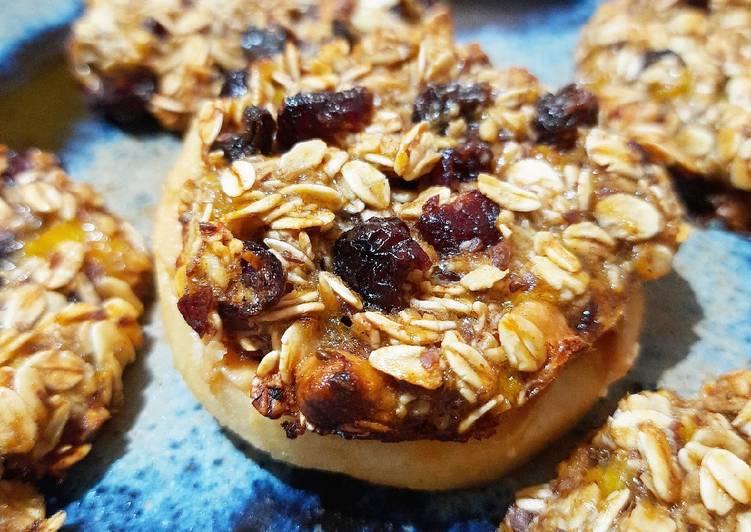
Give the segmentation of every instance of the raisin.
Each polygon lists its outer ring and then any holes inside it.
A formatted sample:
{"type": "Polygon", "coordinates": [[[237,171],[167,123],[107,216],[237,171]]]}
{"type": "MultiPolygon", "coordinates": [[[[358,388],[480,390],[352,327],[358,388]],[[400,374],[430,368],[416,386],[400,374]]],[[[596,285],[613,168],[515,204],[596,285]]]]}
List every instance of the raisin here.
{"type": "Polygon", "coordinates": [[[214,305],[214,297],[211,289],[207,287],[200,287],[183,295],[179,300],[177,304],[178,308],[185,320],[187,324],[201,336],[207,332],[209,327],[209,321],[208,316],[214,305]]]}
{"type": "Polygon", "coordinates": [[[651,50],[645,53],[644,56],[643,69],[645,70],[652,65],[660,61],[665,58],[674,57],[681,65],[685,66],[685,62],[681,56],[672,50],[668,49],[661,50],[651,50]]]}
{"type": "Polygon", "coordinates": [[[241,46],[247,59],[253,61],[273,56],[282,52],[288,40],[293,41],[294,39],[292,33],[282,26],[275,25],[264,28],[253,26],[249,27],[243,35],[241,41],[241,46]]]}
{"type": "Polygon", "coordinates": [[[245,131],[241,133],[222,133],[212,145],[211,150],[221,150],[225,158],[231,162],[256,153],[270,154],[272,150],[276,124],[270,112],[265,109],[254,106],[248,106],[243,113],[243,119],[245,131]]]}
{"type": "Polygon", "coordinates": [[[261,244],[250,241],[244,241],[244,250],[241,256],[240,274],[238,278],[232,281],[219,303],[218,310],[222,318],[226,318],[231,328],[238,328],[243,326],[245,321],[278,302],[283,295],[286,284],[286,276],[282,265],[278,258],[261,244]]]}
{"type": "Polygon", "coordinates": [[[100,90],[91,95],[93,106],[111,120],[121,124],[132,124],[145,118],[148,113],[148,105],[157,88],[157,77],[149,68],[141,66],[122,68],[102,76],[100,90]]]}
{"type": "Polygon", "coordinates": [[[8,151],[5,156],[6,157],[5,168],[0,174],[3,182],[8,183],[12,182],[15,178],[15,176],[23,172],[32,168],[33,164],[29,156],[25,153],[18,153],[14,151],[8,151]]]}
{"type": "Polygon", "coordinates": [[[348,21],[341,19],[337,19],[332,22],[332,32],[334,36],[344,39],[351,47],[355,45],[360,40],[356,30],[348,21]]]}
{"type": "Polygon", "coordinates": [[[446,186],[459,182],[476,180],[480,172],[490,172],[493,167],[494,155],[489,145],[480,141],[471,141],[456,148],[450,148],[443,151],[440,160],[433,168],[429,174],[429,179],[432,184],[446,186]]]}
{"type": "Polygon", "coordinates": [[[689,6],[699,9],[709,10],[709,0],[684,0],[684,3],[689,6]]]}
{"type": "Polygon", "coordinates": [[[564,149],[571,148],[576,141],[579,126],[597,124],[598,104],[596,97],[588,91],[575,84],[571,84],[564,87],[554,94],[549,93],[539,98],[536,105],[537,115],[533,125],[538,133],[538,140],[543,143],[554,144],[564,149]]]}
{"type": "Polygon", "coordinates": [[[230,97],[235,98],[240,97],[247,93],[248,88],[247,85],[247,70],[236,70],[225,73],[225,78],[220,93],[220,97],[230,97]]]}
{"type": "Polygon", "coordinates": [[[166,28],[160,22],[155,19],[151,17],[147,17],[143,24],[145,29],[149,31],[158,38],[162,39],[166,37],[168,33],[166,28]]]}
{"type": "Polygon", "coordinates": [[[254,153],[270,154],[272,150],[274,137],[277,127],[273,117],[269,111],[263,108],[255,106],[248,106],[243,113],[243,120],[245,128],[245,135],[248,142],[254,153]]]}
{"type": "Polygon", "coordinates": [[[418,221],[417,226],[423,238],[435,248],[443,256],[449,256],[464,251],[474,252],[482,250],[500,240],[501,236],[496,228],[495,223],[500,210],[498,205],[478,191],[471,191],[461,195],[451,203],[440,205],[438,196],[431,197],[424,205],[422,214],[418,221]]]}
{"type": "Polygon", "coordinates": [[[279,128],[278,139],[282,146],[289,147],[300,141],[315,138],[331,141],[338,135],[342,133],[361,131],[370,120],[373,110],[373,94],[364,87],[356,87],[349,90],[338,92],[301,93],[285,99],[278,115],[278,124],[279,128]]]}
{"type": "Polygon", "coordinates": [[[430,265],[430,259],[421,247],[411,236],[407,225],[397,218],[380,218],[374,217],[357,225],[340,236],[335,243],[333,251],[334,261],[334,271],[369,303],[382,309],[390,311],[404,306],[402,286],[410,272],[414,270],[426,270],[430,265]]]}
{"type": "Polygon", "coordinates": [[[484,83],[466,85],[458,84],[440,84],[430,85],[418,95],[414,105],[412,116],[413,122],[428,121],[435,127],[445,130],[451,120],[462,117],[469,122],[474,122],[482,108],[489,104],[492,96],[490,86],[484,83]]]}

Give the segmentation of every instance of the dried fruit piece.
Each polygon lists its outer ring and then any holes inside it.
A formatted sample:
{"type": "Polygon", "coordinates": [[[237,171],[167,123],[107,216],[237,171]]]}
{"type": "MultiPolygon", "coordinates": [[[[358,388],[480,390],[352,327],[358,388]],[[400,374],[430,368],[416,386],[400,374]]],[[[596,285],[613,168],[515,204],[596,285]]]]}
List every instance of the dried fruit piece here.
{"type": "Polygon", "coordinates": [[[234,70],[236,71],[231,71],[225,74],[225,79],[220,92],[220,96],[225,97],[237,98],[246,94],[248,89],[247,84],[247,70],[234,70]]]}
{"type": "Polygon", "coordinates": [[[177,303],[178,308],[187,324],[201,336],[207,332],[209,323],[208,318],[209,313],[214,305],[214,298],[211,289],[207,287],[200,287],[182,296],[177,303]]]}
{"type": "Polygon", "coordinates": [[[282,265],[275,255],[262,245],[251,241],[244,241],[241,257],[240,276],[231,282],[226,292],[219,301],[218,310],[221,316],[232,321],[244,321],[277,303],[283,294],[286,283],[286,276],[282,265]]]}
{"type": "Polygon", "coordinates": [[[562,148],[572,147],[576,140],[578,127],[597,124],[598,104],[596,97],[591,93],[575,84],[570,84],[561,89],[555,94],[549,93],[541,97],[536,104],[537,116],[534,122],[534,126],[538,133],[538,141],[545,143],[554,144],[562,148]]]}
{"type": "Polygon", "coordinates": [[[275,25],[263,28],[254,26],[249,27],[243,35],[241,41],[242,48],[247,59],[253,61],[275,55],[282,52],[288,40],[295,40],[290,31],[281,26],[275,25]]]}
{"type": "Polygon", "coordinates": [[[368,89],[361,87],[338,92],[301,93],[285,99],[278,116],[278,142],[285,147],[289,147],[299,141],[316,138],[331,141],[338,135],[343,133],[361,131],[370,120],[373,112],[373,95],[368,89]]]}
{"type": "Polygon", "coordinates": [[[334,245],[334,271],[369,303],[385,310],[393,310],[404,306],[402,285],[412,270],[426,270],[430,264],[428,256],[411,236],[407,225],[397,218],[376,218],[361,223],[341,235],[334,245]]]}
{"type": "Polygon", "coordinates": [[[497,242],[501,237],[495,225],[500,209],[495,203],[478,191],[471,191],[461,195],[451,203],[440,205],[438,196],[431,197],[423,206],[423,213],[418,221],[417,226],[423,238],[433,246],[443,256],[449,256],[464,251],[474,252],[479,251],[497,242]]]}
{"type": "Polygon", "coordinates": [[[446,128],[450,121],[461,117],[469,122],[473,122],[478,118],[477,114],[485,106],[491,102],[492,94],[490,86],[484,83],[463,85],[455,83],[453,84],[431,84],[423,92],[418,95],[414,105],[412,117],[413,122],[425,121],[442,130],[446,128]]]}
{"type": "Polygon", "coordinates": [[[677,61],[684,65],[685,63],[681,56],[672,50],[668,49],[661,50],[651,50],[647,51],[644,55],[644,60],[643,69],[646,69],[665,58],[672,57],[676,58],[677,61]]]}
{"type": "Polygon", "coordinates": [[[243,114],[243,120],[245,131],[241,133],[222,133],[211,146],[211,150],[221,150],[227,160],[231,162],[257,153],[270,154],[272,150],[276,124],[270,112],[263,108],[251,105],[246,108],[243,114]]]}
{"type": "Polygon", "coordinates": [[[428,175],[431,183],[436,185],[447,186],[460,182],[476,180],[480,172],[492,172],[494,156],[489,144],[479,141],[471,141],[461,146],[444,150],[439,161],[428,175]]]}
{"type": "Polygon", "coordinates": [[[110,119],[123,124],[130,124],[145,118],[151,98],[157,88],[157,76],[149,69],[142,66],[133,66],[106,73],[101,79],[101,87],[95,94],[89,95],[93,99],[92,105],[110,119]]]}

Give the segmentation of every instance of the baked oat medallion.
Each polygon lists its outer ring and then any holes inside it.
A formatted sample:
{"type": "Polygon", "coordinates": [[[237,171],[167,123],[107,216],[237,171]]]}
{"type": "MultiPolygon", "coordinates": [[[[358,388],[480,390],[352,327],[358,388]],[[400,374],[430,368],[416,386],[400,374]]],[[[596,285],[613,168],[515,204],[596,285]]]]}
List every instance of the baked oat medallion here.
{"type": "MultiPolygon", "coordinates": [[[[557,389],[559,404],[572,408],[551,421],[525,420],[536,399],[572,365],[601,369],[588,382],[593,401],[601,387],[621,375],[632,361],[639,323],[641,283],[667,274],[682,229],[681,214],[665,171],[627,141],[597,126],[597,99],[576,85],[549,94],[523,69],[494,70],[477,46],[456,46],[444,12],[408,33],[378,29],[364,36],[353,50],[343,39],[326,43],[315,57],[267,63],[252,76],[256,87],[242,96],[203,105],[164,193],[156,231],[161,299],[177,365],[208,410],[259,447],[275,447],[271,454],[307,467],[332,468],[372,480],[421,488],[454,486],[496,477],[500,467],[473,454],[489,438],[564,430],[555,424],[579,415],[592,402],[576,403],[580,390],[557,389]],[[387,475],[418,467],[404,459],[383,460],[366,473],[354,472],[356,458],[321,466],[320,447],[333,440],[308,433],[352,439],[410,443],[389,449],[410,449],[425,474],[418,480],[395,480],[387,475]],[[304,443],[276,443],[282,432],[304,443]],[[460,452],[467,474],[456,478],[460,452]],[[279,422],[261,424],[259,415],[279,422]]],[[[340,440],[336,451],[366,461],[379,445],[340,440]]],[[[518,461],[532,451],[522,448],[503,460],[518,461]]]]}
{"type": "Polygon", "coordinates": [[[55,517],[45,524],[43,501],[20,482],[47,475],[58,476],[89,453],[91,438],[122,401],[122,372],[143,342],[138,320],[143,311],[142,297],[146,294],[150,260],[139,237],[131,227],[106,211],[99,196],[87,185],[70,181],[52,155],[34,149],[18,154],[0,145],[0,529],[56,529],[64,517],[55,517]]]}
{"type": "Polygon", "coordinates": [[[589,443],[576,450],[568,460],[559,465],[558,476],[553,482],[521,491],[501,526],[501,531],[591,530],[596,531],[664,531],[687,530],[745,532],[751,529],[751,371],[743,370],[725,375],[705,386],[699,399],[685,400],[670,391],[644,392],[624,398],[615,412],[589,443]]]}
{"type": "MultiPolygon", "coordinates": [[[[200,102],[220,95],[233,97],[259,90],[253,74],[266,72],[265,60],[278,57],[293,70],[302,59],[312,54],[320,44],[339,37],[355,45],[362,34],[380,26],[407,28],[428,11],[433,0],[200,0],[188,2],[181,0],[87,0],[84,15],[74,25],[69,51],[74,74],[94,105],[119,122],[131,122],[151,113],[166,128],[182,131],[187,127],[200,102]]],[[[294,84],[295,80],[280,78],[281,85],[294,84]]]]}
{"type": "Polygon", "coordinates": [[[600,99],[602,118],[612,128],[637,141],[655,161],[664,163],[673,169],[678,187],[689,208],[702,217],[717,216],[732,230],[751,232],[751,31],[751,6],[748,2],[729,0],[615,0],[602,5],[583,31],[576,55],[579,77],[600,99]]]}

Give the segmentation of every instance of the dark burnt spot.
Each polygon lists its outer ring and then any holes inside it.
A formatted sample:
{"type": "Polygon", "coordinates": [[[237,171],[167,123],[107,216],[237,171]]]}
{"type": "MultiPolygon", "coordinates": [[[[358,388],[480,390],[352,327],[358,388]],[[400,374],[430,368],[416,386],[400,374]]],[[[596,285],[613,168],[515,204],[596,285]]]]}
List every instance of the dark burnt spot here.
{"type": "Polygon", "coordinates": [[[305,429],[299,422],[295,421],[283,421],[281,424],[287,438],[291,439],[295,439],[305,433],[305,429]]]}
{"type": "Polygon", "coordinates": [[[467,122],[472,123],[478,119],[482,109],[490,103],[492,98],[492,92],[490,86],[484,83],[466,85],[455,83],[453,84],[432,84],[427,86],[418,96],[414,104],[412,116],[413,122],[427,121],[440,130],[444,132],[450,121],[463,117],[467,122]]]}
{"type": "Polygon", "coordinates": [[[430,266],[429,257],[412,237],[406,224],[397,218],[378,218],[374,217],[357,225],[340,236],[334,244],[334,271],[370,304],[385,310],[399,309],[404,307],[402,286],[410,272],[416,269],[424,271],[430,266]]]}
{"type": "Polygon", "coordinates": [[[129,125],[143,120],[148,114],[150,100],[156,91],[158,85],[157,76],[151,70],[144,66],[128,66],[102,74],[100,90],[89,95],[92,106],[108,118],[118,123],[129,125]]]}
{"type": "Polygon", "coordinates": [[[643,69],[645,70],[651,66],[666,58],[675,58],[681,65],[685,66],[685,63],[682,57],[677,53],[669,49],[664,49],[662,50],[650,50],[644,54],[644,58],[643,69]]]}
{"type": "Polygon", "coordinates": [[[481,141],[471,141],[461,146],[447,149],[442,152],[441,158],[428,175],[429,180],[433,185],[449,186],[461,182],[476,180],[480,172],[492,172],[494,157],[493,153],[489,145],[481,141]]]}
{"type": "Polygon", "coordinates": [[[463,194],[451,203],[440,205],[438,196],[431,197],[423,206],[423,212],[417,223],[417,227],[423,238],[435,248],[443,256],[448,256],[456,254],[462,251],[477,252],[499,241],[501,236],[495,226],[496,220],[500,210],[496,203],[477,191],[472,191],[463,194]]]}
{"type": "Polygon", "coordinates": [[[597,319],[598,315],[598,306],[595,300],[591,300],[582,311],[579,317],[578,323],[574,326],[576,330],[581,333],[593,333],[599,328],[599,323],[597,319]]]}
{"type": "Polygon", "coordinates": [[[247,84],[247,70],[236,70],[228,72],[224,75],[224,81],[220,93],[220,97],[226,97],[237,98],[246,94],[248,89],[247,84]]]}
{"type": "Polygon", "coordinates": [[[576,141],[579,127],[596,125],[598,117],[598,103],[596,97],[590,92],[575,84],[571,84],[564,87],[555,94],[549,93],[539,98],[536,104],[537,115],[533,124],[538,134],[538,140],[543,143],[553,144],[563,149],[570,149],[576,141]]]}
{"type": "Polygon", "coordinates": [[[282,52],[287,41],[295,42],[294,35],[287,29],[278,25],[273,25],[264,28],[253,26],[249,27],[242,36],[241,41],[241,46],[246,58],[250,61],[271,57],[282,52]]]}
{"type": "Polygon", "coordinates": [[[240,273],[238,278],[230,282],[227,292],[223,295],[218,307],[219,314],[233,327],[237,327],[263,310],[276,304],[283,295],[286,284],[286,276],[282,265],[278,258],[261,244],[250,241],[244,241],[244,250],[241,256],[240,273]]]}
{"type": "Polygon", "coordinates": [[[211,289],[207,287],[198,287],[183,295],[179,300],[177,304],[178,309],[189,326],[201,336],[208,332],[209,324],[208,316],[214,305],[214,298],[211,289]]]}
{"type": "Polygon", "coordinates": [[[355,88],[339,92],[300,93],[294,96],[285,98],[278,115],[278,140],[281,146],[290,147],[300,141],[317,138],[332,142],[341,134],[360,131],[369,123],[373,112],[373,94],[364,87],[355,88]]]}
{"type": "Polygon", "coordinates": [[[263,108],[255,106],[248,106],[243,113],[243,119],[244,131],[237,133],[222,133],[212,145],[211,150],[221,150],[227,160],[231,162],[258,153],[271,154],[277,126],[270,112],[263,108]]]}
{"type": "Polygon", "coordinates": [[[318,352],[298,378],[297,397],[301,413],[317,428],[324,431],[334,431],[344,425],[366,418],[370,410],[366,396],[365,383],[360,378],[351,361],[343,355],[325,352],[318,352]]]}

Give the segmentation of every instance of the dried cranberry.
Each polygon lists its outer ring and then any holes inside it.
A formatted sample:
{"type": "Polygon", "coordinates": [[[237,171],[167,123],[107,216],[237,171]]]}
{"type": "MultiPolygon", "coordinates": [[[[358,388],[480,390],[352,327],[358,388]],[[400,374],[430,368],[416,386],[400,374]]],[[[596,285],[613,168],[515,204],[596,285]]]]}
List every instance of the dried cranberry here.
{"type": "Polygon", "coordinates": [[[273,117],[269,111],[263,108],[255,106],[248,106],[243,113],[243,121],[245,128],[245,136],[248,143],[254,153],[270,154],[272,150],[274,137],[277,127],[273,117]]]}
{"type": "Polygon", "coordinates": [[[536,105],[537,115],[534,124],[540,142],[554,144],[564,149],[572,147],[576,140],[579,126],[597,124],[598,104],[596,97],[588,91],[575,84],[571,84],[564,87],[554,94],[549,93],[539,98],[536,105]]]}
{"type": "Polygon", "coordinates": [[[265,109],[254,106],[248,106],[243,113],[243,120],[245,129],[243,133],[222,133],[211,146],[211,150],[222,150],[226,159],[230,161],[234,161],[250,155],[258,153],[269,154],[272,150],[276,124],[270,112],[265,109]]]}
{"type": "Polygon", "coordinates": [[[450,121],[462,117],[469,122],[476,121],[478,113],[482,108],[490,103],[492,97],[490,86],[484,83],[465,85],[457,84],[440,84],[430,85],[418,95],[414,105],[412,116],[413,122],[427,121],[436,127],[443,130],[447,127],[450,121]]]}
{"type": "Polygon", "coordinates": [[[209,323],[208,316],[214,305],[214,297],[211,289],[207,287],[200,287],[183,295],[179,300],[177,304],[178,308],[185,320],[187,324],[202,337],[208,330],[209,323]]]}
{"type": "Polygon", "coordinates": [[[419,230],[424,239],[432,245],[443,256],[449,256],[464,251],[474,252],[479,251],[497,242],[502,237],[494,225],[500,210],[498,205],[478,191],[471,191],[461,195],[452,202],[440,206],[438,196],[431,197],[423,207],[423,212],[417,224],[419,230]]]}
{"type": "Polygon", "coordinates": [[[282,265],[278,258],[261,244],[250,241],[244,241],[244,250],[242,254],[240,273],[239,277],[231,282],[229,288],[220,300],[218,309],[221,316],[228,319],[231,325],[235,326],[277,303],[282,296],[286,285],[286,276],[282,265]]]}
{"type": "Polygon", "coordinates": [[[385,310],[397,309],[404,307],[402,286],[411,270],[426,270],[430,265],[430,259],[420,246],[411,236],[407,225],[397,218],[378,218],[374,217],[357,225],[340,236],[335,243],[333,251],[334,261],[334,271],[369,303],[385,310]]]}
{"type": "Polygon", "coordinates": [[[247,85],[247,71],[245,70],[228,71],[225,75],[225,79],[220,92],[220,97],[231,97],[233,98],[240,97],[247,93],[248,88],[247,85]]]}
{"type": "Polygon", "coordinates": [[[338,92],[300,93],[294,96],[286,98],[278,115],[278,124],[279,128],[278,139],[282,146],[289,147],[297,142],[314,138],[330,141],[341,133],[361,131],[370,120],[373,110],[373,94],[364,87],[356,87],[352,89],[338,92]]]}
{"type": "Polygon", "coordinates": [[[149,68],[141,66],[126,67],[107,73],[101,77],[101,86],[100,90],[91,95],[93,106],[109,118],[121,124],[131,124],[141,120],[147,115],[148,105],[157,88],[157,77],[149,68]]]}
{"type": "Polygon", "coordinates": [[[529,511],[523,509],[513,504],[509,509],[505,519],[504,524],[508,526],[512,532],[524,532],[528,530],[535,516],[535,514],[529,511]]]}
{"type": "Polygon", "coordinates": [[[480,172],[487,172],[492,171],[494,155],[489,145],[480,141],[471,141],[461,146],[444,150],[440,160],[433,168],[428,177],[433,184],[447,186],[457,182],[476,180],[480,172]]]}
{"type": "Polygon", "coordinates": [[[681,56],[677,53],[672,50],[668,49],[664,49],[662,50],[651,50],[645,53],[644,56],[643,69],[646,69],[652,65],[660,61],[665,58],[674,57],[680,64],[685,66],[685,62],[681,56]]]}
{"type": "Polygon", "coordinates": [[[281,26],[274,25],[264,28],[253,26],[249,27],[243,35],[241,41],[241,46],[247,59],[251,61],[273,56],[282,52],[287,41],[294,41],[292,33],[287,29],[281,26]]]}
{"type": "Polygon", "coordinates": [[[509,268],[511,256],[511,251],[509,246],[506,241],[501,241],[493,246],[490,251],[490,256],[492,264],[496,267],[502,270],[506,270],[509,268]]]}

